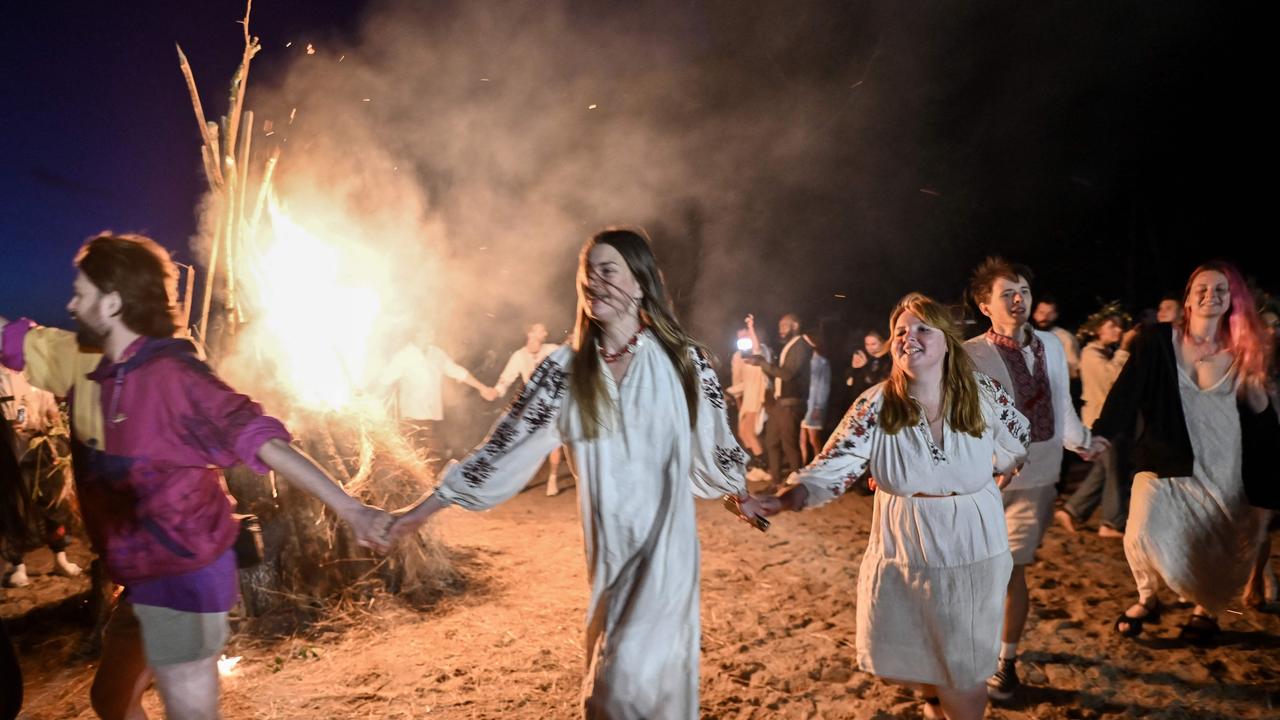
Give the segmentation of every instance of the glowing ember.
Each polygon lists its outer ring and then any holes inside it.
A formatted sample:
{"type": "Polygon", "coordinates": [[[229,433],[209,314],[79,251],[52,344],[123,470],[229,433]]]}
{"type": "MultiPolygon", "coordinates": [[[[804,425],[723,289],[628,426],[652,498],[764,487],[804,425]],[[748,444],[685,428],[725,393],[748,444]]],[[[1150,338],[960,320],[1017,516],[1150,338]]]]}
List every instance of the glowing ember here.
{"type": "Polygon", "coordinates": [[[219,675],[222,677],[232,677],[235,673],[235,668],[242,658],[241,656],[229,657],[223,654],[217,662],[219,675]]]}

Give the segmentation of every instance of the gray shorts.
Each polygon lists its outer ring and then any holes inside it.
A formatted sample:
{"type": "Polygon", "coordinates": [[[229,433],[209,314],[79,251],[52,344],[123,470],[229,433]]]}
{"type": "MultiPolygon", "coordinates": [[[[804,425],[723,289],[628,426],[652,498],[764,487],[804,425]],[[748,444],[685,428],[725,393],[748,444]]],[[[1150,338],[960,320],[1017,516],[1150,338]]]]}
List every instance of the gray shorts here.
{"type": "Polygon", "coordinates": [[[140,627],[147,664],[153,666],[165,666],[197,661],[220,655],[229,637],[228,613],[203,613],[187,612],[154,606],[132,604],[131,607],[140,627]]]}
{"type": "Polygon", "coordinates": [[[1010,551],[1015,565],[1029,565],[1035,561],[1035,554],[1052,519],[1054,504],[1058,493],[1054,485],[1044,486],[1021,489],[1003,489],[1002,496],[1009,539],[1010,551]]]}

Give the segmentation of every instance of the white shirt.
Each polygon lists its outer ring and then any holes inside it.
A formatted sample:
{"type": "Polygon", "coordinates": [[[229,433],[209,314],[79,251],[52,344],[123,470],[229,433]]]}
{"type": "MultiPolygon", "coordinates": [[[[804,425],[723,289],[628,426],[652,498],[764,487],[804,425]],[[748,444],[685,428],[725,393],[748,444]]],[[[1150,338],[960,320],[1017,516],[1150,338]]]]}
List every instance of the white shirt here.
{"type": "Polygon", "coordinates": [[[601,359],[600,368],[612,407],[597,437],[586,438],[568,374],[574,351],[563,345],[544,362],[481,446],[466,458],[445,468],[436,496],[474,511],[491,507],[520,492],[548,454],[564,443],[577,479],[591,592],[587,625],[588,687],[600,717],[629,718],[699,718],[699,547],[694,499],[744,494],[746,453],[740,448],[727,424],[723,392],[710,365],[698,355],[694,359],[700,375],[696,424],[692,428],[683,386],[672,361],[648,329],[641,333],[629,367],[618,385],[601,359]]]}
{"type": "MultiPolygon", "coordinates": [[[[784,347],[780,354],[778,362],[779,367],[785,364],[789,352],[794,346],[798,342],[803,339],[803,335],[798,335],[790,340],[784,347]]],[[[774,378],[774,398],[780,398],[782,391],[782,384],[783,382],[781,378],[774,378]]]]}
{"type": "Polygon", "coordinates": [[[56,400],[52,394],[31,385],[23,373],[0,366],[0,397],[12,396],[13,400],[0,403],[0,413],[5,421],[13,422],[16,432],[32,435],[44,433],[57,423],[59,417],[56,400]],[[19,415],[23,417],[22,423],[17,422],[19,415]]]}
{"type": "Polygon", "coordinates": [[[1082,422],[1090,428],[1101,413],[1106,397],[1119,375],[1130,354],[1127,350],[1117,349],[1109,358],[1104,345],[1097,341],[1092,341],[1081,352],[1080,371],[1082,386],[1082,422]]]}
{"type": "MultiPolygon", "coordinates": [[[[1062,344],[1052,332],[1032,330],[1044,345],[1044,354],[1051,391],[1054,419],[1054,435],[1049,440],[1031,443],[1026,462],[1021,471],[1006,487],[1010,489],[1024,489],[1056,484],[1060,476],[1063,448],[1075,450],[1087,448],[1091,440],[1090,432],[1085,428],[1075,410],[1070,395],[1070,379],[1065,353],[1062,344]]],[[[998,381],[1010,396],[1016,393],[1010,374],[998,349],[987,340],[985,333],[966,342],[965,347],[978,370],[998,381]]],[[[1022,354],[1029,370],[1034,371],[1034,353],[1029,345],[1022,348],[1022,354]]]]}
{"type": "Polygon", "coordinates": [[[393,356],[381,374],[379,386],[384,388],[399,382],[397,397],[400,418],[405,419],[438,421],[443,419],[442,387],[442,377],[446,376],[456,381],[463,381],[468,375],[467,371],[456,363],[443,351],[431,344],[425,352],[411,342],[393,356]]]}
{"type": "MultiPolygon", "coordinates": [[[[735,351],[731,361],[732,379],[733,385],[726,390],[739,399],[739,414],[746,413],[759,412],[763,410],[766,393],[769,387],[769,380],[761,367],[746,363],[742,353],[735,351]]],[[[766,346],[760,344],[760,355],[768,362],[772,361],[771,350],[766,346]]]]}
{"type": "Polygon", "coordinates": [[[559,346],[545,342],[536,352],[530,352],[526,346],[521,347],[512,353],[494,388],[500,396],[505,394],[512,383],[519,377],[524,385],[528,383],[537,365],[553,352],[559,346]]]}
{"type": "Polygon", "coordinates": [[[1049,332],[1052,332],[1059,340],[1063,347],[1069,372],[1069,376],[1073,379],[1079,377],[1080,353],[1078,347],[1078,343],[1074,335],[1068,331],[1060,327],[1055,326],[1050,328],[1049,332]]]}

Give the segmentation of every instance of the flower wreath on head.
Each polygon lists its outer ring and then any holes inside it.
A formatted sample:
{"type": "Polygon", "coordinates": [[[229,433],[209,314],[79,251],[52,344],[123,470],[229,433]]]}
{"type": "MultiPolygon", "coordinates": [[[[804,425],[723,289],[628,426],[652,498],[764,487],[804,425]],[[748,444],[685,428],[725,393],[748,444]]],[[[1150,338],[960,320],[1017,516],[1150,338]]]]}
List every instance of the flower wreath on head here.
{"type": "Polygon", "coordinates": [[[1089,316],[1077,331],[1076,335],[1082,346],[1096,338],[1101,327],[1107,320],[1112,319],[1117,320],[1125,329],[1132,325],[1132,317],[1119,300],[1114,300],[1105,304],[1098,310],[1089,316]]]}

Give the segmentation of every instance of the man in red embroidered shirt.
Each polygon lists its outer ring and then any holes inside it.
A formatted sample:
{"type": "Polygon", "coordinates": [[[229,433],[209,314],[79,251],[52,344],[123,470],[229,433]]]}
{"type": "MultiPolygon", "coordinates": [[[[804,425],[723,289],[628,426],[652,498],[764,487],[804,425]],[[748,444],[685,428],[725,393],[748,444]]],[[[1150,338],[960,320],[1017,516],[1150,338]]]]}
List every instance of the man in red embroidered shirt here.
{"type": "Polygon", "coordinates": [[[199,720],[219,717],[217,660],[228,635],[227,614],[239,596],[233,545],[238,529],[219,469],[243,463],[262,473],[272,469],[324,503],[351,526],[360,544],[385,550],[389,516],[350,497],[311,460],[289,445],[289,432],[252,400],[225,385],[200,358],[191,341],[176,337],[176,271],[166,251],[147,237],[102,235],[88,240],[76,256],[78,271],[68,308],[80,327],[79,337],[103,351],[85,384],[84,369],[92,364],[71,333],[0,318],[0,360],[15,371],[30,365],[32,380],[68,397],[72,407],[73,427],[73,466],[86,528],[112,579],[126,588],[105,630],[103,654],[90,696],[96,713],[105,718],[144,718],[139,698],[153,676],[169,717],[199,720]]]}
{"type": "Polygon", "coordinates": [[[989,332],[969,340],[965,347],[978,370],[998,381],[1014,397],[1016,408],[1030,421],[1031,429],[1027,460],[1016,477],[1002,491],[1013,566],[1006,598],[999,666],[988,682],[988,695],[995,700],[1008,700],[1020,685],[1016,670],[1016,653],[1029,611],[1029,595],[1024,571],[1032,562],[1051,519],[1064,446],[1088,460],[1105,448],[1103,441],[1093,441],[1078,417],[1070,397],[1070,380],[1066,352],[1054,333],[1036,330],[1027,322],[1033,305],[1030,284],[1033,276],[1027,267],[996,257],[985,260],[973,273],[969,291],[976,306],[992,322],[989,332]]]}

